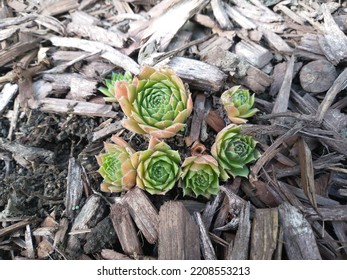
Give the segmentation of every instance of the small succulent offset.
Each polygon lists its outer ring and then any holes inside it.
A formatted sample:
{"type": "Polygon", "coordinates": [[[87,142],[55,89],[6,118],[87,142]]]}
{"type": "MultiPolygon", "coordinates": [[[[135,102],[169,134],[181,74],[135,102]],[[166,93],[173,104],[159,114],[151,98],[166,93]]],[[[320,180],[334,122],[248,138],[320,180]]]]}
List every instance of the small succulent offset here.
{"type": "Polygon", "coordinates": [[[224,92],[221,96],[221,101],[227,113],[227,115],[231,122],[238,124],[246,123],[247,122],[246,118],[253,116],[259,110],[255,108],[252,108],[254,104],[254,94],[250,96],[249,90],[241,89],[240,90],[240,86],[235,86],[224,92]]]}
{"type": "Polygon", "coordinates": [[[192,156],[185,159],[182,166],[182,173],[180,182],[179,186],[183,189],[183,195],[193,196],[197,197],[201,195],[209,199],[211,195],[216,195],[219,190],[219,174],[218,163],[212,156],[208,155],[200,155],[198,156],[192,156]]]}
{"type": "Polygon", "coordinates": [[[97,89],[103,93],[103,94],[107,96],[107,97],[104,98],[106,102],[117,102],[117,98],[115,96],[115,83],[118,81],[122,81],[131,82],[132,80],[132,74],[128,71],[127,70],[124,74],[120,73],[116,73],[112,72],[112,74],[111,79],[105,79],[105,83],[106,87],[100,87],[97,89]]]}
{"type": "Polygon", "coordinates": [[[124,113],[128,117],[121,122],[125,128],[139,134],[148,134],[157,138],[168,138],[172,137],[185,126],[185,122],[192,111],[193,107],[191,95],[184,85],[181,79],[170,68],[162,68],[158,71],[151,67],[145,66],[142,70],[140,74],[133,79],[132,83],[125,81],[120,81],[115,84],[115,95],[124,113]]]}
{"type": "Polygon", "coordinates": [[[152,194],[164,194],[173,188],[178,180],[181,173],[180,164],[181,159],[178,151],[172,150],[170,146],[163,142],[161,142],[157,139],[151,138],[149,145],[148,150],[139,152],[133,155],[131,160],[137,171],[136,184],[138,187],[152,194]]]}
{"type": "Polygon", "coordinates": [[[131,156],[136,153],[129,145],[129,144],[119,137],[115,136],[112,136],[111,140],[115,143],[104,143],[104,149],[107,152],[96,157],[98,163],[100,167],[98,171],[102,176],[104,180],[101,185],[101,191],[108,192],[119,192],[128,190],[135,186],[136,180],[136,171],[131,161],[131,156]]]}
{"type": "Polygon", "coordinates": [[[228,179],[230,175],[234,177],[239,176],[243,177],[247,177],[249,173],[249,169],[246,165],[249,163],[253,162],[260,157],[260,153],[256,149],[255,147],[257,143],[251,136],[243,135],[240,134],[241,130],[241,126],[238,126],[234,124],[231,124],[220,131],[217,135],[214,143],[211,149],[211,152],[214,158],[218,161],[221,178],[224,182],[228,179]]]}

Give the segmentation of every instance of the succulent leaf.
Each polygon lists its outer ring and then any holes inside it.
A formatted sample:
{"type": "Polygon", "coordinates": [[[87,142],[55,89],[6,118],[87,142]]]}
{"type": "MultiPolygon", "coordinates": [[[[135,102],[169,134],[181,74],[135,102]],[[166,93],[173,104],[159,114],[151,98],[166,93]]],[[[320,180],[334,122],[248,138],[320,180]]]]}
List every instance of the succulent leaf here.
{"type": "Polygon", "coordinates": [[[240,86],[235,86],[224,92],[221,96],[221,101],[227,114],[227,115],[231,122],[238,124],[246,123],[247,122],[246,118],[253,116],[259,110],[255,108],[252,108],[254,104],[254,94],[250,96],[249,90],[241,89],[240,90],[240,86]]]}
{"type": "Polygon", "coordinates": [[[216,195],[219,190],[219,176],[220,172],[218,168],[218,163],[212,156],[208,155],[200,155],[198,156],[193,156],[186,158],[182,165],[182,169],[183,168],[180,182],[180,186],[183,190],[183,194],[185,195],[197,197],[201,195],[208,198],[212,195],[216,195]]]}
{"type": "Polygon", "coordinates": [[[145,66],[139,75],[134,78],[132,84],[128,81],[116,82],[114,93],[124,113],[127,117],[124,123],[126,128],[136,133],[143,134],[149,134],[154,137],[159,138],[168,138],[172,137],[185,126],[185,122],[191,113],[193,105],[191,95],[184,85],[180,78],[170,69],[166,68],[162,68],[158,71],[151,67],[145,66]]]}
{"type": "Polygon", "coordinates": [[[257,142],[250,136],[246,135],[240,135],[241,127],[234,124],[231,124],[223,129],[217,134],[215,142],[211,148],[211,152],[213,156],[218,162],[222,180],[226,181],[230,175],[234,177],[239,176],[244,177],[248,177],[249,171],[247,164],[252,163],[260,157],[260,153],[255,148],[257,142]]]}
{"type": "Polygon", "coordinates": [[[101,191],[108,192],[119,192],[131,189],[135,185],[136,179],[136,171],[131,161],[131,155],[136,154],[134,150],[122,139],[116,136],[112,136],[111,140],[115,143],[104,143],[104,146],[106,153],[98,155],[96,158],[99,165],[98,171],[104,179],[101,185],[101,191]]]}

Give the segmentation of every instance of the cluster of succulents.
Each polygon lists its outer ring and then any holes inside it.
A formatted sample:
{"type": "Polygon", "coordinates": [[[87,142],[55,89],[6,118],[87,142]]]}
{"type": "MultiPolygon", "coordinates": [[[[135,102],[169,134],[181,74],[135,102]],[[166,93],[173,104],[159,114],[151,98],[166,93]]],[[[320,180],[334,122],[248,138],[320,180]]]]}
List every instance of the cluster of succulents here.
{"type": "Polygon", "coordinates": [[[203,154],[194,155],[184,159],[182,165],[179,152],[171,149],[162,139],[173,137],[186,126],[185,122],[191,113],[193,106],[191,94],[180,78],[170,68],[163,68],[159,70],[149,67],[144,67],[140,74],[132,78],[131,73],[119,74],[113,74],[111,79],[106,81],[107,88],[99,89],[107,96],[105,100],[119,103],[125,116],[122,122],[123,126],[134,133],[150,135],[150,139],[148,149],[144,151],[135,151],[129,144],[119,137],[112,136],[113,143],[105,143],[105,152],[96,157],[100,167],[98,171],[104,179],[100,190],[107,192],[119,192],[128,190],[136,185],[152,194],[165,194],[177,184],[183,189],[183,194],[197,197],[201,195],[207,198],[218,193],[220,180],[225,181],[229,178],[238,176],[247,177],[249,173],[248,164],[254,162],[260,155],[255,147],[257,142],[250,136],[241,134],[241,124],[256,113],[257,109],[252,108],[254,103],[254,95],[250,96],[249,91],[234,87],[222,94],[221,100],[228,117],[233,124],[227,126],[217,134],[215,141],[211,149],[211,155],[203,154]]]}

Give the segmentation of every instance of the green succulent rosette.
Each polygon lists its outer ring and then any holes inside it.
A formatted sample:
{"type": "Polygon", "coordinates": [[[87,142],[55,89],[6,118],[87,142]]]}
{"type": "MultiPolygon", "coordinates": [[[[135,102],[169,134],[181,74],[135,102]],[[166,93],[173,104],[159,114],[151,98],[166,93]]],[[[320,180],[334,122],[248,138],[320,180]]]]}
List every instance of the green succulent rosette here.
{"type": "Polygon", "coordinates": [[[132,83],[121,81],[116,83],[115,90],[115,95],[123,111],[127,118],[122,121],[123,126],[129,130],[139,134],[148,134],[156,138],[168,138],[172,137],[185,126],[185,122],[192,111],[193,107],[191,95],[184,85],[181,79],[170,68],[162,68],[158,71],[151,67],[145,66],[139,75],[134,78],[132,83]]]}
{"type": "Polygon", "coordinates": [[[136,170],[132,164],[131,157],[135,152],[124,140],[116,136],[112,136],[111,140],[115,143],[104,143],[104,148],[106,153],[98,155],[96,158],[98,163],[100,167],[98,171],[104,179],[101,185],[101,191],[108,192],[119,192],[128,190],[135,186],[136,180],[136,170]]]}
{"type": "Polygon", "coordinates": [[[249,90],[241,89],[240,90],[240,86],[235,86],[224,92],[221,96],[221,101],[227,114],[227,115],[231,122],[238,124],[246,123],[247,122],[246,118],[253,116],[259,110],[255,108],[252,108],[254,104],[254,94],[250,96],[249,90]]]}
{"type": "Polygon", "coordinates": [[[200,155],[198,156],[192,156],[185,159],[182,165],[182,173],[180,183],[179,185],[183,190],[184,197],[185,195],[197,197],[201,195],[209,199],[211,195],[216,195],[219,190],[219,176],[220,172],[218,167],[218,163],[212,156],[208,155],[200,155]]]}
{"type": "Polygon", "coordinates": [[[104,98],[106,102],[117,102],[117,98],[115,96],[115,83],[118,81],[122,81],[131,82],[132,80],[132,74],[128,71],[127,70],[124,74],[120,73],[116,73],[112,72],[112,74],[111,79],[105,79],[105,83],[106,87],[99,87],[98,90],[107,96],[104,98]]]}
{"type": "Polygon", "coordinates": [[[137,171],[136,184],[138,187],[152,194],[159,194],[163,195],[173,188],[178,180],[181,172],[180,165],[181,160],[178,151],[172,150],[170,146],[163,142],[161,142],[157,139],[152,138],[150,142],[148,150],[139,152],[133,155],[131,159],[133,166],[135,166],[137,171]]]}
{"type": "Polygon", "coordinates": [[[211,152],[214,158],[218,161],[221,178],[224,182],[231,176],[235,177],[238,176],[244,177],[248,177],[249,171],[247,164],[251,163],[260,157],[260,153],[257,151],[256,146],[257,142],[250,136],[246,135],[240,135],[241,127],[234,124],[231,124],[219,132],[216,137],[215,142],[211,148],[211,152]]]}

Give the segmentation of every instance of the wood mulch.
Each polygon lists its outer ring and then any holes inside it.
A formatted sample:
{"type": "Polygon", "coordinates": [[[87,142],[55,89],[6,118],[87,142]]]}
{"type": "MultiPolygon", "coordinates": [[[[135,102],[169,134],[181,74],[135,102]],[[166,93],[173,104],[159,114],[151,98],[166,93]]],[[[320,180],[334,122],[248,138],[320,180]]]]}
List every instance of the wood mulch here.
{"type": "Polygon", "coordinates": [[[45,0],[39,1],[7,0],[0,3],[0,259],[268,259],[347,259],[347,67],[347,1],[213,0],[104,0],[45,0]],[[194,111],[188,122],[188,130],[166,142],[183,155],[189,155],[192,143],[203,143],[209,152],[215,136],[228,122],[219,103],[220,93],[234,85],[241,85],[256,93],[256,106],[260,111],[243,128],[243,132],[256,137],[262,156],[252,165],[249,179],[236,178],[221,185],[221,191],[211,199],[184,197],[177,187],[164,196],[152,196],[137,188],[122,194],[101,193],[99,187],[101,179],[95,157],[112,134],[117,134],[139,151],[147,148],[148,140],[123,129],[120,123],[123,116],[118,104],[105,103],[102,95],[97,89],[112,72],[129,71],[136,75],[144,64],[153,66],[168,65],[188,84],[194,99],[194,111]]]}

